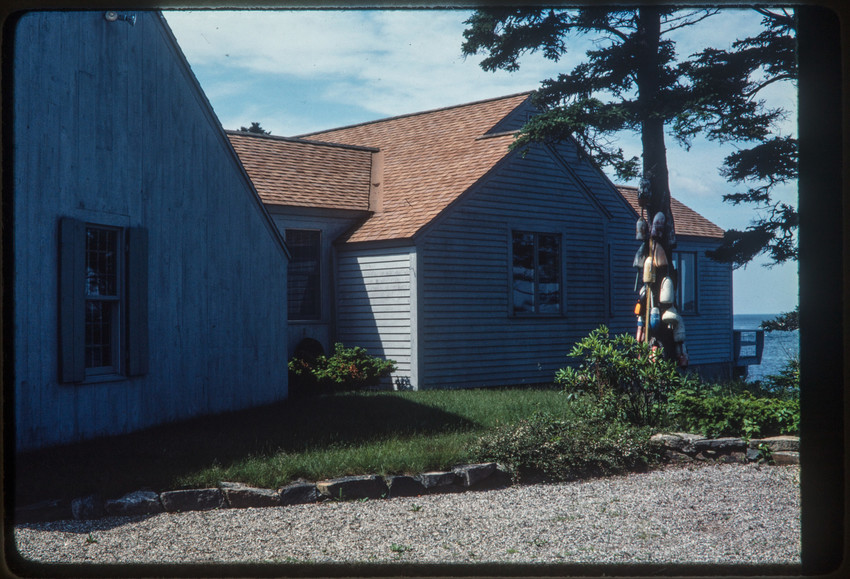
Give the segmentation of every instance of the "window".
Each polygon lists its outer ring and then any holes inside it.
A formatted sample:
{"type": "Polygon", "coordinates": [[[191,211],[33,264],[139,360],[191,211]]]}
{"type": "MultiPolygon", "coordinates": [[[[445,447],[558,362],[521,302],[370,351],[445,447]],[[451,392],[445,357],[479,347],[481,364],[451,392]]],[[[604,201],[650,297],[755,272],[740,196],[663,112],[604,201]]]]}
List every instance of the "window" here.
{"type": "Polygon", "coordinates": [[[288,267],[288,320],[318,320],[321,316],[320,260],[321,252],[321,231],[310,230],[287,229],[285,233],[286,242],[290,250],[291,258],[288,267]]]}
{"type": "Polygon", "coordinates": [[[561,237],[557,234],[522,232],[512,232],[512,312],[516,315],[534,314],[553,315],[561,313],[562,296],[561,289],[561,237]]]}
{"type": "Polygon", "coordinates": [[[118,373],[119,369],[121,299],[120,298],[120,261],[119,230],[88,226],[85,229],[85,252],[86,290],[85,313],[85,366],[87,374],[105,374],[118,373]]]}
{"type": "Polygon", "coordinates": [[[697,294],[696,253],[692,252],[674,252],[673,257],[678,277],[677,297],[678,309],[679,313],[697,313],[697,294]]]}
{"type": "Polygon", "coordinates": [[[59,361],[61,382],[76,382],[120,376],[137,376],[148,373],[147,289],[147,230],[140,228],[123,228],[87,223],[64,217],[60,221],[59,276],[60,344],[59,361]]]}

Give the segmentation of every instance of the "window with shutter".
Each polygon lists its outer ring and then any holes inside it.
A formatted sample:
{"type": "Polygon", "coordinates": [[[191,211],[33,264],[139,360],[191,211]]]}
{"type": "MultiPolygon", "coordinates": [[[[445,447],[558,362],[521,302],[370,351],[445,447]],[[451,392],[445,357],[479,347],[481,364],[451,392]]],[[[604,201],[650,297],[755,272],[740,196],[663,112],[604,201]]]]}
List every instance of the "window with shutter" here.
{"type": "Polygon", "coordinates": [[[87,223],[64,217],[60,222],[60,332],[60,381],[65,382],[81,382],[140,375],[148,372],[147,297],[147,231],[141,228],[123,228],[87,223]]]}

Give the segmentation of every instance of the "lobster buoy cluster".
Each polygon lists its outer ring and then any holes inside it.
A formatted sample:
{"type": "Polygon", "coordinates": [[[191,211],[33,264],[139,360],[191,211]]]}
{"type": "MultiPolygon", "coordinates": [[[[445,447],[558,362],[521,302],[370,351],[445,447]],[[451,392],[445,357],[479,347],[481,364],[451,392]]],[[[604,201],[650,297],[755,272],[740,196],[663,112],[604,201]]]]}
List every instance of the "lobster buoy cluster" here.
{"type": "Polygon", "coordinates": [[[641,216],[636,223],[636,239],[642,242],[635,256],[633,264],[637,270],[635,289],[640,294],[634,310],[637,320],[636,337],[638,341],[649,343],[655,356],[662,347],[672,348],[671,357],[676,359],[680,367],[688,367],[688,357],[685,345],[685,325],[676,308],[676,292],[677,274],[675,266],[668,256],[662,241],[670,238],[671,232],[667,230],[667,220],[664,214],[660,212],[654,216],[651,225],[641,216]]]}

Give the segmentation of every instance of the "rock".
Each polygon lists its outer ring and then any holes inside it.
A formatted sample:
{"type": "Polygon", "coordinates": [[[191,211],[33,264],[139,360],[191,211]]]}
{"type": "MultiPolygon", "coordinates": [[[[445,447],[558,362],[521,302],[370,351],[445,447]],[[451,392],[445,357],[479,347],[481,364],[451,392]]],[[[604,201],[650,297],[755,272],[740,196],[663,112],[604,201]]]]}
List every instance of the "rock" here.
{"type": "Polygon", "coordinates": [[[147,490],[140,490],[125,495],[118,499],[106,501],[105,506],[106,513],[112,516],[129,516],[153,514],[163,512],[164,508],[157,493],[147,490]]]}
{"type": "Polygon", "coordinates": [[[678,433],[666,434],[655,434],[649,440],[662,444],[664,447],[689,454],[696,452],[695,442],[706,440],[706,438],[700,435],[687,433],[678,433]]]}
{"type": "Polygon", "coordinates": [[[740,451],[731,451],[733,452],[725,453],[720,455],[717,460],[724,463],[747,463],[747,453],[740,451]]]}
{"type": "Polygon", "coordinates": [[[99,494],[92,494],[84,497],[76,498],[71,501],[71,513],[74,519],[93,519],[105,516],[103,501],[99,494]]]}
{"type": "Polygon", "coordinates": [[[454,468],[453,471],[458,477],[464,487],[471,487],[483,481],[495,473],[497,467],[496,463],[486,463],[482,464],[476,464],[462,465],[454,468]]]}
{"type": "Polygon", "coordinates": [[[68,519],[73,517],[70,504],[66,500],[56,499],[51,499],[27,505],[16,507],[14,519],[15,523],[34,522],[41,522],[68,519]]]}
{"type": "Polygon", "coordinates": [[[365,498],[372,499],[382,498],[387,496],[388,490],[387,486],[382,477],[375,475],[367,475],[363,476],[350,476],[316,483],[316,488],[320,494],[334,499],[345,500],[361,499],[365,498]]]}
{"type": "Polygon", "coordinates": [[[749,442],[749,448],[757,449],[760,444],[765,444],[771,451],[775,452],[780,451],[799,452],[799,436],[777,436],[760,439],[751,439],[749,442]]]}
{"type": "Polygon", "coordinates": [[[668,460],[674,463],[689,463],[694,461],[693,457],[677,450],[665,449],[664,453],[664,457],[668,460]]]}
{"type": "Polygon", "coordinates": [[[405,475],[398,475],[385,478],[388,489],[388,495],[390,498],[399,497],[404,497],[417,496],[428,493],[426,487],[414,477],[405,475]]]}
{"type": "Polygon", "coordinates": [[[726,437],[727,438],[709,439],[702,439],[693,441],[693,447],[696,452],[700,452],[711,451],[715,453],[720,452],[730,452],[735,451],[740,452],[744,452],[747,446],[745,442],[740,438],[726,437]]]}
{"type": "Polygon", "coordinates": [[[799,465],[799,452],[785,451],[776,451],[771,453],[771,458],[774,465],[799,465]]]}
{"type": "Polygon", "coordinates": [[[319,493],[315,484],[309,483],[295,483],[279,489],[279,500],[281,505],[291,505],[312,503],[318,501],[319,497],[319,493]]]}
{"type": "Polygon", "coordinates": [[[455,486],[458,481],[458,475],[454,472],[431,471],[417,475],[414,478],[424,486],[428,491],[435,492],[450,489],[455,486]]]}
{"type": "Polygon", "coordinates": [[[746,457],[748,461],[757,461],[762,457],[762,453],[756,448],[748,448],[746,452],[746,457]]]}
{"type": "Polygon", "coordinates": [[[216,488],[209,488],[205,489],[194,489],[171,491],[163,492],[160,497],[164,509],[169,512],[208,510],[219,508],[225,508],[227,505],[224,495],[220,489],[216,488]]]}
{"type": "Polygon", "coordinates": [[[280,506],[280,496],[279,492],[275,490],[252,487],[239,483],[232,483],[222,482],[221,487],[222,491],[229,506],[233,508],[254,508],[261,507],[280,506]]]}

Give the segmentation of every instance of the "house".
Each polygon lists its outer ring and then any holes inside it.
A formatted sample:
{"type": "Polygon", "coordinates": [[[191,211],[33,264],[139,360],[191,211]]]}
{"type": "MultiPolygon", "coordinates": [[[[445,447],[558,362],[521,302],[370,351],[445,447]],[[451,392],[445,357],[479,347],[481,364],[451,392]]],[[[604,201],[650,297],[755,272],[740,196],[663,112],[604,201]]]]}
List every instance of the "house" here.
{"type": "MultiPolygon", "coordinates": [[[[232,144],[293,253],[289,286],[290,355],[300,348],[328,350],[333,341],[365,347],[373,354],[396,360],[395,385],[400,388],[454,388],[550,382],[575,342],[603,323],[616,332],[635,332],[635,270],[631,267],[639,242],[635,241],[636,202],[634,189],[614,186],[573,141],[554,146],[537,144],[524,151],[509,150],[514,134],[535,111],[526,93],[288,138],[228,131],[232,144]]],[[[703,252],[718,245],[723,231],[676,200],[672,209],[677,227],[678,245],[674,257],[681,275],[678,304],[686,326],[691,366],[706,374],[729,374],[732,360],[732,268],[709,260],[703,252]]]]}
{"type": "Polygon", "coordinates": [[[162,16],[155,12],[90,12],[28,12],[15,22],[12,109],[11,211],[3,240],[14,276],[6,300],[14,306],[6,328],[13,345],[12,369],[5,374],[13,386],[15,448],[25,450],[137,430],[170,421],[268,403],[287,397],[288,324],[285,310],[289,251],[245,172],[162,16]]]}

